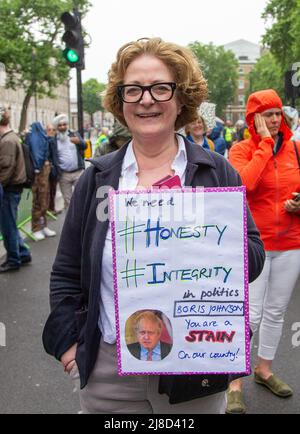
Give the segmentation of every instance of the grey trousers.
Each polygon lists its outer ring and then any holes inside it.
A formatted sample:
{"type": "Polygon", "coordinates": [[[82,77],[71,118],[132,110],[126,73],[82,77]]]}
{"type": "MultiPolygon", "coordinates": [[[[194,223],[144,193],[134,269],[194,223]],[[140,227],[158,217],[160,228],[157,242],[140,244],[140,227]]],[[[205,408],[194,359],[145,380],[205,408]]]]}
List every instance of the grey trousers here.
{"type": "Polygon", "coordinates": [[[72,173],[66,172],[62,172],[62,173],[59,179],[60,188],[64,199],[64,205],[65,209],[67,209],[70,203],[73,192],[74,187],[75,188],[76,184],[78,181],[83,172],[83,170],[77,170],[79,171],[71,172],[72,173]]]}
{"type": "Polygon", "coordinates": [[[100,346],[97,360],[87,386],[79,392],[81,408],[84,414],[221,414],[225,413],[226,403],[226,396],[225,392],[179,404],[170,405],[168,400],[168,396],[159,394],[158,390],[159,376],[128,376],[120,377],[117,372],[117,358],[116,345],[109,345],[102,340],[100,346]]]}

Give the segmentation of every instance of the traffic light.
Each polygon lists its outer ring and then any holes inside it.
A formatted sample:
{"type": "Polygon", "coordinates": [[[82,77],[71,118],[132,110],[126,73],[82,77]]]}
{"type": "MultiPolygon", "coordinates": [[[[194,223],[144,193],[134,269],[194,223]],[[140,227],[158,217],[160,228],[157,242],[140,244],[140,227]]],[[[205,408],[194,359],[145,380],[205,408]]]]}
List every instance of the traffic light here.
{"type": "Polygon", "coordinates": [[[65,32],[63,35],[62,39],[65,44],[65,48],[63,51],[63,55],[66,60],[68,65],[72,68],[84,69],[84,42],[81,29],[81,23],[80,16],[79,12],[74,11],[73,15],[67,11],[61,15],[61,20],[65,26],[65,32]]]}

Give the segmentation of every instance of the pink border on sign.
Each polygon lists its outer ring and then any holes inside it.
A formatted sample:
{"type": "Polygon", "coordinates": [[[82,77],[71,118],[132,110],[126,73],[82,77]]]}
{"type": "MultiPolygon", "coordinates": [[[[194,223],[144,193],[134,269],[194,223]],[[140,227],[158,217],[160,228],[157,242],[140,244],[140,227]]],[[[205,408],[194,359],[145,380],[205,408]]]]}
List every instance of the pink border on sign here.
{"type": "Polygon", "coordinates": [[[244,304],[245,308],[244,312],[245,316],[245,349],[246,371],[240,372],[153,372],[133,372],[127,373],[122,371],[121,348],[120,323],[119,318],[119,306],[118,291],[117,268],[116,242],[115,223],[115,216],[114,197],[123,194],[135,194],[159,193],[170,192],[171,189],[154,189],[117,191],[112,188],[109,192],[109,206],[112,240],[113,274],[116,324],[117,346],[118,372],[120,376],[162,375],[222,375],[226,374],[231,375],[249,375],[251,372],[251,357],[250,334],[249,305],[249,287],[248,278],[249,274],[248,253],[247,218],[247,210],[246,187],[242,186],[237,187],[193,188],[177,188],[171,190],[185,192],[202,192],[206,193],[215,192],[242,192],[243,194],[244,248],[244,304]]]}

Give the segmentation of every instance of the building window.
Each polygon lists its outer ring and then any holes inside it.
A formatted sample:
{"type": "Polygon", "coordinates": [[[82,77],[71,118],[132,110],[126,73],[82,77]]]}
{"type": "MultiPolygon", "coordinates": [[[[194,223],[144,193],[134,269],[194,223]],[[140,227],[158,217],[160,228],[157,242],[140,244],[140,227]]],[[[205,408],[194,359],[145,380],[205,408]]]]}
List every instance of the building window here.
{"type": "Polygon", "coordinates": [[[244,106],[245,106],[245,95],[239,95],[238,98],[239,105],[244,106]]]}
{"type": "Polygon", "coordinates": [[[241,66],[239,69],[239,73],[240,75],[244,75],[244,70],[241,66]]]}
{"type": "Polygon", "coordinates": [[[241,61],[245,61],[249,60],[249,57],[247,56],[239,56],[238,60],[239,59],[241,61]]]}
{"type": "Polygon", "coordinates": [[[241,90],[245,88],[245,84],[244,80],[239,80],[239,89],[241,90]]]}

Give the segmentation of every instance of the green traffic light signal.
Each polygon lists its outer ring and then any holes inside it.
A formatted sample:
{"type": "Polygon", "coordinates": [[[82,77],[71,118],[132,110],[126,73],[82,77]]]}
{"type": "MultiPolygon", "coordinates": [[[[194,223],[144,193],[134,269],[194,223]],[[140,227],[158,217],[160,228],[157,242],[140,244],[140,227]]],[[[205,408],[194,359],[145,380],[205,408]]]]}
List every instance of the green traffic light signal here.
{"type": "Polygon", "coordinates": [[[63,51],[64,58],[70,62],[70,63],[74,64],[78,62],[79,60],[79,56],[77,52],[72,49],[68,49],[68,48],[63,51]]]}
{"type": "Polygon", "coordinates": [[[84,41],[82,33],[80,15],[79,11],[74,9],[74,13],[73,14],[66,12],[61,15],[61,20],[65,27],[65,32],[62,37],[62,40],[65,44],[65,48],[63,51],[63,56],[66,60],[69,67],[73,68],[77,68],[84,69],[84,41]]]}

